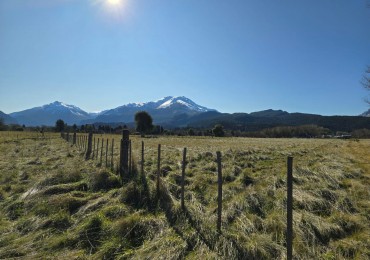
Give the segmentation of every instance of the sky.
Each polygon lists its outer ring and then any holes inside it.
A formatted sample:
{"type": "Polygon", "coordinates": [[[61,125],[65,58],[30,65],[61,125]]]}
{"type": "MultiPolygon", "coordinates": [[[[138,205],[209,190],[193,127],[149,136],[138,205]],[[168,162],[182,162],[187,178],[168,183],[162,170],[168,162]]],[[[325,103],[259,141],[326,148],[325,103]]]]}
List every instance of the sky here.
{"type": "Polygon", "coordinates": [[[157,100],[165,96],[186,96],[201,105],[224,112],[251,112],[269,109],[280,109],[290,112],[300,112],[327,115],[358,115],[369,108],[364,99],[368,94],[359,82],[370,62],[370,0],[364,0],[253,0],[33,0],[0,0],[0,110],[9,113],[47,104],[56,100],[75,105],[89,112],[111,109],[132,102],[144,102],[157,100]]]}

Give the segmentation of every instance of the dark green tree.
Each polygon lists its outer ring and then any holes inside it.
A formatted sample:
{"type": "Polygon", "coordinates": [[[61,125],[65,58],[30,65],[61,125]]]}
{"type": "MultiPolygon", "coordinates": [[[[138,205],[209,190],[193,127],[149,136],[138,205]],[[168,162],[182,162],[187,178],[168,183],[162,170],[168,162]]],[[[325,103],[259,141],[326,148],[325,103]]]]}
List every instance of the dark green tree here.
{"type": "Polygon", "coordinates": [[[153,122],[152,118],[149,113],[148,113],[145,111],[140,111],[135,114],[135,116],[136,130],[142,134],[143,134],[147,133],[151,131],[153,127],[153,122]]]}
{"type": "Polygon", "coordinates": [[[225,136],[225,134],[223,126],[219,124],[217,124],[212,130],[214,136],[217,137],[221,137],[225,136]]]}
{"type": "Polygon", "coordinates": [[[64,130],[66,126],[65,122],[61,119],[59,119],[56,121],[55,128],[56,132],[60,132],[64,131],[64,130]]]}

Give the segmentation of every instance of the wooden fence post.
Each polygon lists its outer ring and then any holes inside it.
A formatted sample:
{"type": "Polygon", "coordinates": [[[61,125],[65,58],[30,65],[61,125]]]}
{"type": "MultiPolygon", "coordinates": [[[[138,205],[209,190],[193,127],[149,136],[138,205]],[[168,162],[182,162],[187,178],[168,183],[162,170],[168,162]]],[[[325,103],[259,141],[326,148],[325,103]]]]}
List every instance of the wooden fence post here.
{"type": "Polygon", "coordinates": [[[129,135],[130,133],[128,129],[124,129],[122,132],[121,146],[120,151],[120,170],[121,180],[123,181],[127,174],[129,169],[128,161],[129,151],[129,135]]]}
{"type": "Polygon", "coordinates": [[[217,226],[217,230],[220,234],[221,232],[221,226],[222,208],[222,171],[221,156],[221,152],[218,151],[216,154],[217,154],[217,158],[218,176],[218,209],[217,226]]]}
{"type": "Polygon", "coordinates": [[[184,199],[184,192],[185,178],[185,174],[186,160],[186,156],[187,148],[184,148],[183,153],[182,169],[181,184],[181,207],[184,211],[185,208],[184,199]]]}
{"type": "Polygon", "coordinates": [[[106,156],[105,161],[105,166],[107,169],[108,165],[108,152],[109,140],[107,137],[106,144],[106,152],[105,156],[106,154],[105,158],[106,156]]]}
{"type": "Polygon", "coordinates": [[[66,139],[67,142],[71,141],[70,140],[69,136],[70,138],[69,132],[67,132],[66,139]]]}
{"type": "Polygon", "coordinates": [[[111,168],[112,172],[114,168],[114,162],[113,158],[114,154],[114,140],[112,137],[111,155],[111,168]]]}
{"type": "Polygon", "coordinates": [[[293,252],[292,241],[293,243],[293,157],[288,157],[287,164],[287,232],[286,236],[287,252],[287,260],[292,260],[293,252]]]}
{"type": "Polygon", "coordinates": [[[144,179],[144,141],[142,141],[141,157],[141,174],[144,179]]]}
{"type": "Polygon", "coordinates": [[[129,140],[129,172],[131,175],[132,171],[132,142],[133,141],[129,140]]]}
{"type": "Polygon", "coordinates": [[[158,144],[158,150],[157,167],[157,178],[156,182],[157,194],[157,198],[159,199],[160,177],[161,163],[160,165],[161,157],[161,144],[158,144]]]}
{"type": "Polygon", "coordinates": [[[90,159],[92,150],[92,142],[93,134],[91,131],[88,136],[88,140],[87,149],[85,157],[86,160],[90,159]]]}
{"type": "Polygon", "coordinates": [[[100,159],[100,166],[102,166],[102,158],[103,154],[104,142],[104,138],[102,138],[101,148],[100,159]]]}
{"type": "Polygon", "coordinates": [[[100,140],[98,137],[97,142],[96,156],[96,159],[100,158],[99,157],[99,148],[100,140]]]}
{"type": "Polygon", "coordinates": [[[92,159],[96,158],[95,157],[95,136],[93,139],[93,144],[92,155],[92,159]]]}

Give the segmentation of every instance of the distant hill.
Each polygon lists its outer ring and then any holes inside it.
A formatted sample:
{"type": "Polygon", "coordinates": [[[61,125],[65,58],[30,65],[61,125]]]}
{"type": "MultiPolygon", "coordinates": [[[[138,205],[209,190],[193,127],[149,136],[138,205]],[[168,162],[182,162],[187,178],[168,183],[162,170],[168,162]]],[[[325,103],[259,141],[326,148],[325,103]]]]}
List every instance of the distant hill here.
{"type": "Polygon", "coordinates": [[[188,126],[193,127],[211,127],[217,124],[222,124],[225,128],[237,130],[250,131],[258,131],[267,128],[282,126],[317,125],[327,128],[333,131],[343,131],[350,132],[356,129],[361,129],[365,128],[370,129],[370,117],[352,116],[324,116],[312,114],[296,113],[290,113],[279,110],[267,110],[250,114],[244,113],[236,113],[232,114],[220,113],[206,113],[188,118],[187,121],[188,126]]]}
{"type": "Polygon", "coordinates": [[[10,115],[3,113],[5,112],[0,111],[0,118],[2,118],[3,119],[5,124],[17,124],[17,120],[10,116],[10,115]]]}

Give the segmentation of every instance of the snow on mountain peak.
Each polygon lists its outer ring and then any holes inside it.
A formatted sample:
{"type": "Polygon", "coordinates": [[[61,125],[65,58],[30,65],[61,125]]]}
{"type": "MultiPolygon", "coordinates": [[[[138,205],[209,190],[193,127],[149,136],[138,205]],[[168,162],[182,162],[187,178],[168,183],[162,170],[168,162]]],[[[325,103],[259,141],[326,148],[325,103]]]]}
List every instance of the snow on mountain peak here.
{"type": "Polygon", "coordinates": [[[87,113],[78,107],[73,105],[66,104],[62,102],[58,101],[55,101],[55,102],[45,105],[44,105],[40,108],[46,111],[50,111],[54,113],[57,113],[63,111],[69,111],[69,112],[78,116],[86,116],[87,114],[87,113]]]}
{"type": "Polygon", "coordinates": [[[164,102],[157,107],[157,109],[161,109],[168,108],[176,104],[178,104],[186,107],[192,110],[200,112],[205,112],[211,110],[207,108],[199,105],[198,105],[190,99],[183,96],[178,96],[176,97],[170,96],[162,99],[164,102]]]}

